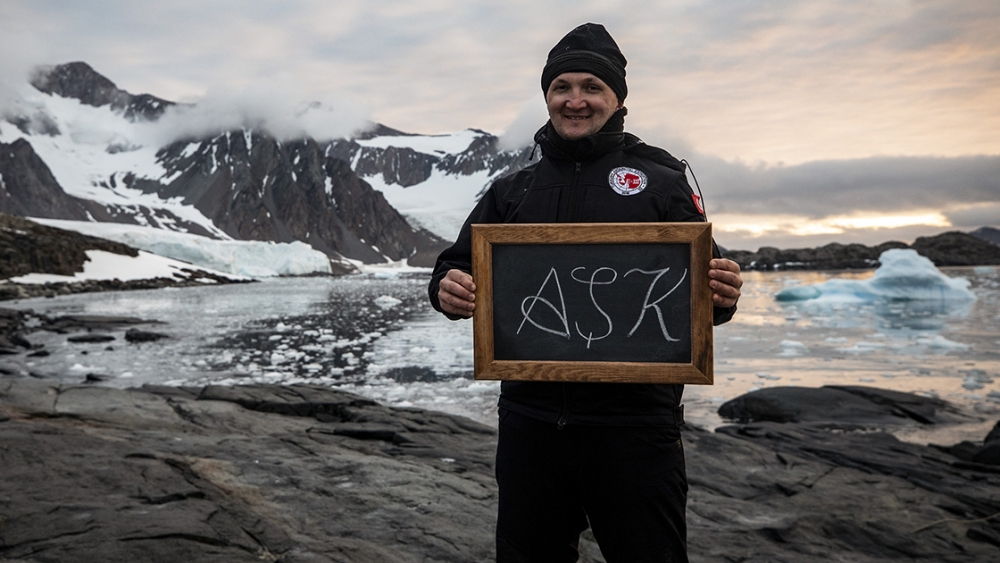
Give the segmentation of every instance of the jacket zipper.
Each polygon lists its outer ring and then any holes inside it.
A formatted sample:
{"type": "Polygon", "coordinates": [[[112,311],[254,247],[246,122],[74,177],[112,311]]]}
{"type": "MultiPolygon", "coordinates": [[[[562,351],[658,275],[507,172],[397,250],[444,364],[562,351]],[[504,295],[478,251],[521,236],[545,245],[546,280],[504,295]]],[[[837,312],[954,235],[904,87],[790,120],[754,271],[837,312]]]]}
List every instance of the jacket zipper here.
{"type": "MultiPolygon", "coordinates": [[[[568,222],[578,222],[582,214],[582,209],[583,196],[582,191],[579,187],[579,181],[581,174],[582,163],[575,161],[575,167],[570,186],[569,211],[567,218],[568,222]]],[[[557,422],[557,430],[563,430],[567,423],[568,406],[567,389],[567,383],[561,383],[562,399],[562,406],[559,418],[557,422]]]]}
{"type": "Polygon", "coordinates": [[[566,384],[565,382],[561,384],[562,398],[562,407],[557,424],[557,430],[563,430],[567,423],[567,413],[568,409],[567,392],[566,384]]]}
{"type": "Polygon", "coordinates": [[[576,161],[575,167],[570,186],[570,203],[568,217],[568,222],[579,222],[582,214],[582,210],[583,196],[582,191],[579,187],[579,181],[581,174],[582,163],[576,161]]]}

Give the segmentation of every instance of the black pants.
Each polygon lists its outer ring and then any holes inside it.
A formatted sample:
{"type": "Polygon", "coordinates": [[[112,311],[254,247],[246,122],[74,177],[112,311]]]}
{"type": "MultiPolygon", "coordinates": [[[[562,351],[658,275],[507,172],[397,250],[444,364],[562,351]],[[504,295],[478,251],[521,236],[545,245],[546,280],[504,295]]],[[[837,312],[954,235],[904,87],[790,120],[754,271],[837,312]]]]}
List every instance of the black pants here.
{"type": "Polygon", "coordinates": [[[577,561],[579,535],[590,525],[607,563],[674,562],[687,563],[685,510],[687,486],[683,449],[678,428],[656,427],[568,426],[564,428],[501,409],[496,467],[499,490],[499,508],[496,542],[498,563],[569,563],[577,561]]]}

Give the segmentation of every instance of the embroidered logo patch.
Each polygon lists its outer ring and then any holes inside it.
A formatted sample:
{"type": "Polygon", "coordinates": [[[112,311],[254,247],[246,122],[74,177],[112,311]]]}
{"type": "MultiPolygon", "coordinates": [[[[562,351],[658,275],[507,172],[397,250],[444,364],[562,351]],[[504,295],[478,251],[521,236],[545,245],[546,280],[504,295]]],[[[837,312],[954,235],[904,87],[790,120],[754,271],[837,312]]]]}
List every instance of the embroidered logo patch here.
{"type": "Polygon", "coordinates": [[[609,176],[609,184],[616,192],[622,195],[633,195],[642,191],[647,187],[648,181],[646,174],[639,170],[628,167],[619,167],[612,170],[609,176]]]}
{"type": "Polygon", "coordinates": [[[691,194],[692,199],[695,206],[699,212],[704,216],[705,212],[702,205],[700,196],[695,194],[691,194]]]}

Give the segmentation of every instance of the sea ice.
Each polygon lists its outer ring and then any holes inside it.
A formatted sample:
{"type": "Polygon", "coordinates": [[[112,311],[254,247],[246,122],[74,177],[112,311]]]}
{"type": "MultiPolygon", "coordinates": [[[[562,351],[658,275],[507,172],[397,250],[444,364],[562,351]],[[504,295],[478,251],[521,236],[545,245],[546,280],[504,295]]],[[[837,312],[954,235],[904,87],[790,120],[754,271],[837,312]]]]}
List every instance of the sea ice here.
{"type": "Polygon", "coordinates": [[[859,302],[928,300],[959,301],[970,301],[976,298],[969,289],[970,282],[963,278],[951,278],[939,271],[930,260],[911,249],[891,249],[883,252],[879,259],[881,265],[870,279],[856,280],[835,278],[819,284],[787,288],[780,291],[775,296],[777,301],[804,301],[809,300],[859,302]]]}

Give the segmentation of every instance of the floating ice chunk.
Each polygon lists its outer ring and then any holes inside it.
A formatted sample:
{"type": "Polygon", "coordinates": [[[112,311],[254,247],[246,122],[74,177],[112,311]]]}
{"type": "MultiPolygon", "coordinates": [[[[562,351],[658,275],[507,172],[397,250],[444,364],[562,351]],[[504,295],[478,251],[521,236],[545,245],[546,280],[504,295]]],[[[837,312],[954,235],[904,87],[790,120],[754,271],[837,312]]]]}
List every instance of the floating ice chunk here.
{"type": "Polygon", "coordinates": [[[1000,403],[1000,391],[991,391],[987,393],[986,398],[987,400],[1000,403]]]}
{"type": "Polygon", "coordinates": [[[799,341],[791,340],[784,340],[780,342],[781,350],[778,355],[784,357],[793,357],[800,356],[805,353],[808,353],[808,349],[805,344],[799,341]]]}
{"type": "Polygon", "coordinates": [[[968,345],[949,340],[940,335],[936,335],[932,337],[922,337],[917,339],[916,342],[919,345],[934,349],[948,351],[961,351],[970,349],[968,345]]]}
{"type": "Polygon", "coordinates": [[[375,304],[380,309],[387,311],[403,302],[390,295],[383,295],[375,299],[375,304]]]}
{"type": "Polygon", "coordinates": [[[968,288],[970,282],[963,278],[951,278],[939,271],[930,260],[911,249],[892,249],[884,252],[878,260],[882,263],[872,278],[864,280],[832,279],[817,285],[787,288],[780,291],[775,296],[778,301],[803,301],[808,300],[870,302],[882,300],[898,300],[903,301],[924,300],[970,301],[976,298],[968,288]]]}
{"type": "Polygon", "coordinates": [[[777,300],[782,301],[801,301],[818,298],[824,293],[816,285],[786,288],[778,292],[776,296],[777,300]]]}
{"type": "Polygon", "coordinates": [[[984,383],[981,382],[977,379],[971,376],[967,376],[963,382],[962,385],[963,388],[971,391],[981,389],[985,387],[984,383]]]}
{"type": "Polygon", "coordinates": [[[757,378],[771,381],[777,381],[781,379],[781,376],[777,376],[764,372],[758,373],[756,375],[757,378]]]}
{"type": "Polygon", "coordinates": [[[986,384],[993,383],[994,379],[983,370],[978,369],[966,370],[960,371],[960,373],[966,374],[962,387],[968,390],[973,390],[982,389],[986,384]]]}
{"type": "Polygon", "coordinates": [[[847,338],[845,337],[827,337],[823,340],[826,342],[833,343],[843,343],[847,342],[847,338]]]}
{"type": "Polygon", "coordinates": [[[885,348],[885,344],[881,343],[865,342],[858,342],[849,347],[836,348],[836,351],[853,354],[865,354],[873,352],[878,349],[885,348]]]}

